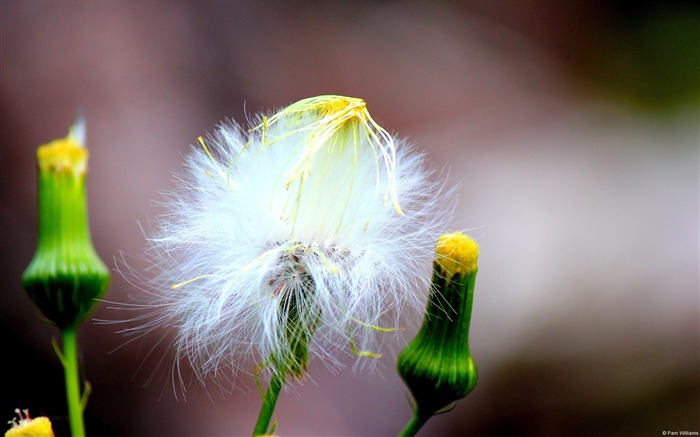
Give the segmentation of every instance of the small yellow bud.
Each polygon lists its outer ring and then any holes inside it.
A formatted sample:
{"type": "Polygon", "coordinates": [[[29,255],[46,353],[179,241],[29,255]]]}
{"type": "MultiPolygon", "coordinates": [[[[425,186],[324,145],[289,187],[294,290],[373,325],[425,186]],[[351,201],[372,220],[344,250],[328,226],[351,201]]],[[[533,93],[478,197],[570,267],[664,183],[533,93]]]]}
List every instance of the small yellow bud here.
{"type": "Polygon", "coordinates": [[[40,170],[59,174],[66,173],[77,175],[85,174],[87,168],[88,152],[84,145],[85,137],[85,123],[83,119],[79,118],[75,125],[70,128],[68,135],[64,138],[54,140],[39,147],[37,153],[38,164],[40,170]]]}
{"type": "Polygon", "coordinates": [[[477,263],[479,255],[479,246],[473,239],[461,232],[454,232],[456,233],[442,235],[439,239],[436,245],[436,262],[444,274],[450,278],[458,273],[468,274],[478,268],[477,263]]]}

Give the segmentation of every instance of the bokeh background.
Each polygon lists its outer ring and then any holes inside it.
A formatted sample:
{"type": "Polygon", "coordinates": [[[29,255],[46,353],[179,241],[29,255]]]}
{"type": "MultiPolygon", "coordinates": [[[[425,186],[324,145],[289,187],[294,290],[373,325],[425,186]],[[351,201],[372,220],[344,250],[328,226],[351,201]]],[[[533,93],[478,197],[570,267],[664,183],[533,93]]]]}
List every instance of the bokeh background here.
{"type": "MultiPolygon", "coordinates": [[[[331,93],[363,97],[379,123],[425,148],[436,170],[447,168],[461,186],[455,228],[468,229],[483,247],[470,342],[481,373],[478,387],[450,413],[431,420],[421,435],[538,436],[659,436],[664,431],[700,431],[699,294],[699,210],[700,8],[695,1],[587,1],[561,0],[325,2],[223,1],[2,1],[0,8],[1,60],[0,295],[3,377],[0,386],[0,420],[10,420],[18,407],[51,417],[59,436],[67,432],[61,367],[50,345],[58,330],[41,323],[18,281],[34,250],[36,239],[35,148],[66,133],[80,107],[87,117],[90,160],[89,194],[92,235],[98,251],[111,266],[121,252],[139,256],[145,244],[140,226],[157,216],[159,193],[173,187],[172,174],[195,139],[228,117],[243,121],[246,113],[269,110],[308,96],[331,93]]],[[[85,416],[92,436],[205,436],[248,435],[261,402],[253,383],[226,395],[192,385],[182,398],[157,363],[168,347],[155,337],[128,345],[115,326],[87,322],[81,332],[82,370],[94,388],[85,416]]],[[[281,436],[394,436],[411,416],[404,387],[394,370],[394,357],[386,356],[375,373],[332,372],[312,361],[310,381],[282,395],[275,415],[281,436]]],[[[136,291],[116,273],[106,299],[123,303],[136,291]]],[[[94,316],[104,319],[124,317],[103,305],[94,316]]]]}

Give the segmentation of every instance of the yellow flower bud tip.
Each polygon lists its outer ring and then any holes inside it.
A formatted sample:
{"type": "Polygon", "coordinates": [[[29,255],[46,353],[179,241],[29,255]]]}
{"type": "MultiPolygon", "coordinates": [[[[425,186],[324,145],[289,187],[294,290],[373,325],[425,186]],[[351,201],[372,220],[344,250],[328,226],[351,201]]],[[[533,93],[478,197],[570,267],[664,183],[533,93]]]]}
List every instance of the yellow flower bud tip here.
{"type": "Polygon", "coordinates": [[[479,255],[479,246],[473,239],[461,232],[456,232],[449,234],[445,234],[440,237],[436,245],[436,262],[442,271],[450,277],[460,273],[469,273],[477,269],[477,263],[479,255]]]}
{"type": "Polygon", "coordinates": [[[16,418],[9,422],[13,426],[5,433],[5,437],[54,437],[54,434],[50,420],[46,417],[39,417],[32,419],[29,415],[28,410],[22,410],[16,409],[15,411],[19,418],[16,418]]]}
{"type": "Polygon", "coordinates": [[[88,152],[84,145],[85,139],[85,123],[83,118],[79,117],[75,124],[69,130],[68,135],[64,138],[54,140],[39,147],[37,151],[37,156],[40,169],[46,171],[57,173],[71,173],[77,175],[84,174],[87,169],[88,152]]]}

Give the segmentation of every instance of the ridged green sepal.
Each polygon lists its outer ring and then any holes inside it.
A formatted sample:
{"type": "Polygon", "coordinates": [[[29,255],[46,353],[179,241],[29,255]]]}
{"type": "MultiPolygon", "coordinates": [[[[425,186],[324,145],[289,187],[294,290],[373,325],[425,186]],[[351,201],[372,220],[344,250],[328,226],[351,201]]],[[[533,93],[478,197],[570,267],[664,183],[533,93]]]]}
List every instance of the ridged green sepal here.
{"type": "Polygon", "coordinates": [[[448,277],[442,269],[437,260],[434,266],[433,281],[424,322],[418,334],[405,348],[398,357],[398,371],[413,395],[416,403],[416,415],[424,418],[428,418],[444,407],[468,395],[476,385],[478,373],[469,349],[469,331],[475,281],[477,272],[476,268],[466,272],[460,272],[448,277]]]}

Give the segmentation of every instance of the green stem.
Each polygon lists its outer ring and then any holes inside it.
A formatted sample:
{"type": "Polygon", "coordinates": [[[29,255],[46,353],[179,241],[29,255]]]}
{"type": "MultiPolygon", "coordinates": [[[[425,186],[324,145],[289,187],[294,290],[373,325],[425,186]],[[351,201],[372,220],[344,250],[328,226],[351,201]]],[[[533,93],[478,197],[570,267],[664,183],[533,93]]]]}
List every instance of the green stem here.
{"type": "Polygon", "coordinates": [[[78,367],[77,327],[70,326],[63,329],[62,333],[63,339],[63,363],[65,375],[66,391],[71,432],[73,437],[82,437],[86,436],[83,419],[83,408],[81,400],[79,372],[78,367]]]}
{"type": "Polygon", "coordinates": [[[264,396],[263,401],[256,425],[253,432],[253,436],[258,436],[267,435],[267,434],[279,394],[285,382],[285,374],[275,370],[272,374],[271,380],[267,391],[264,396]]]}
{"type": "Polygon", "coordinates": [[[423,417],[416,412],[409,423],[404,428],[399,435],[399,437],[414,437],[417,433],[427,421],[430,417],[423,417]]]}

